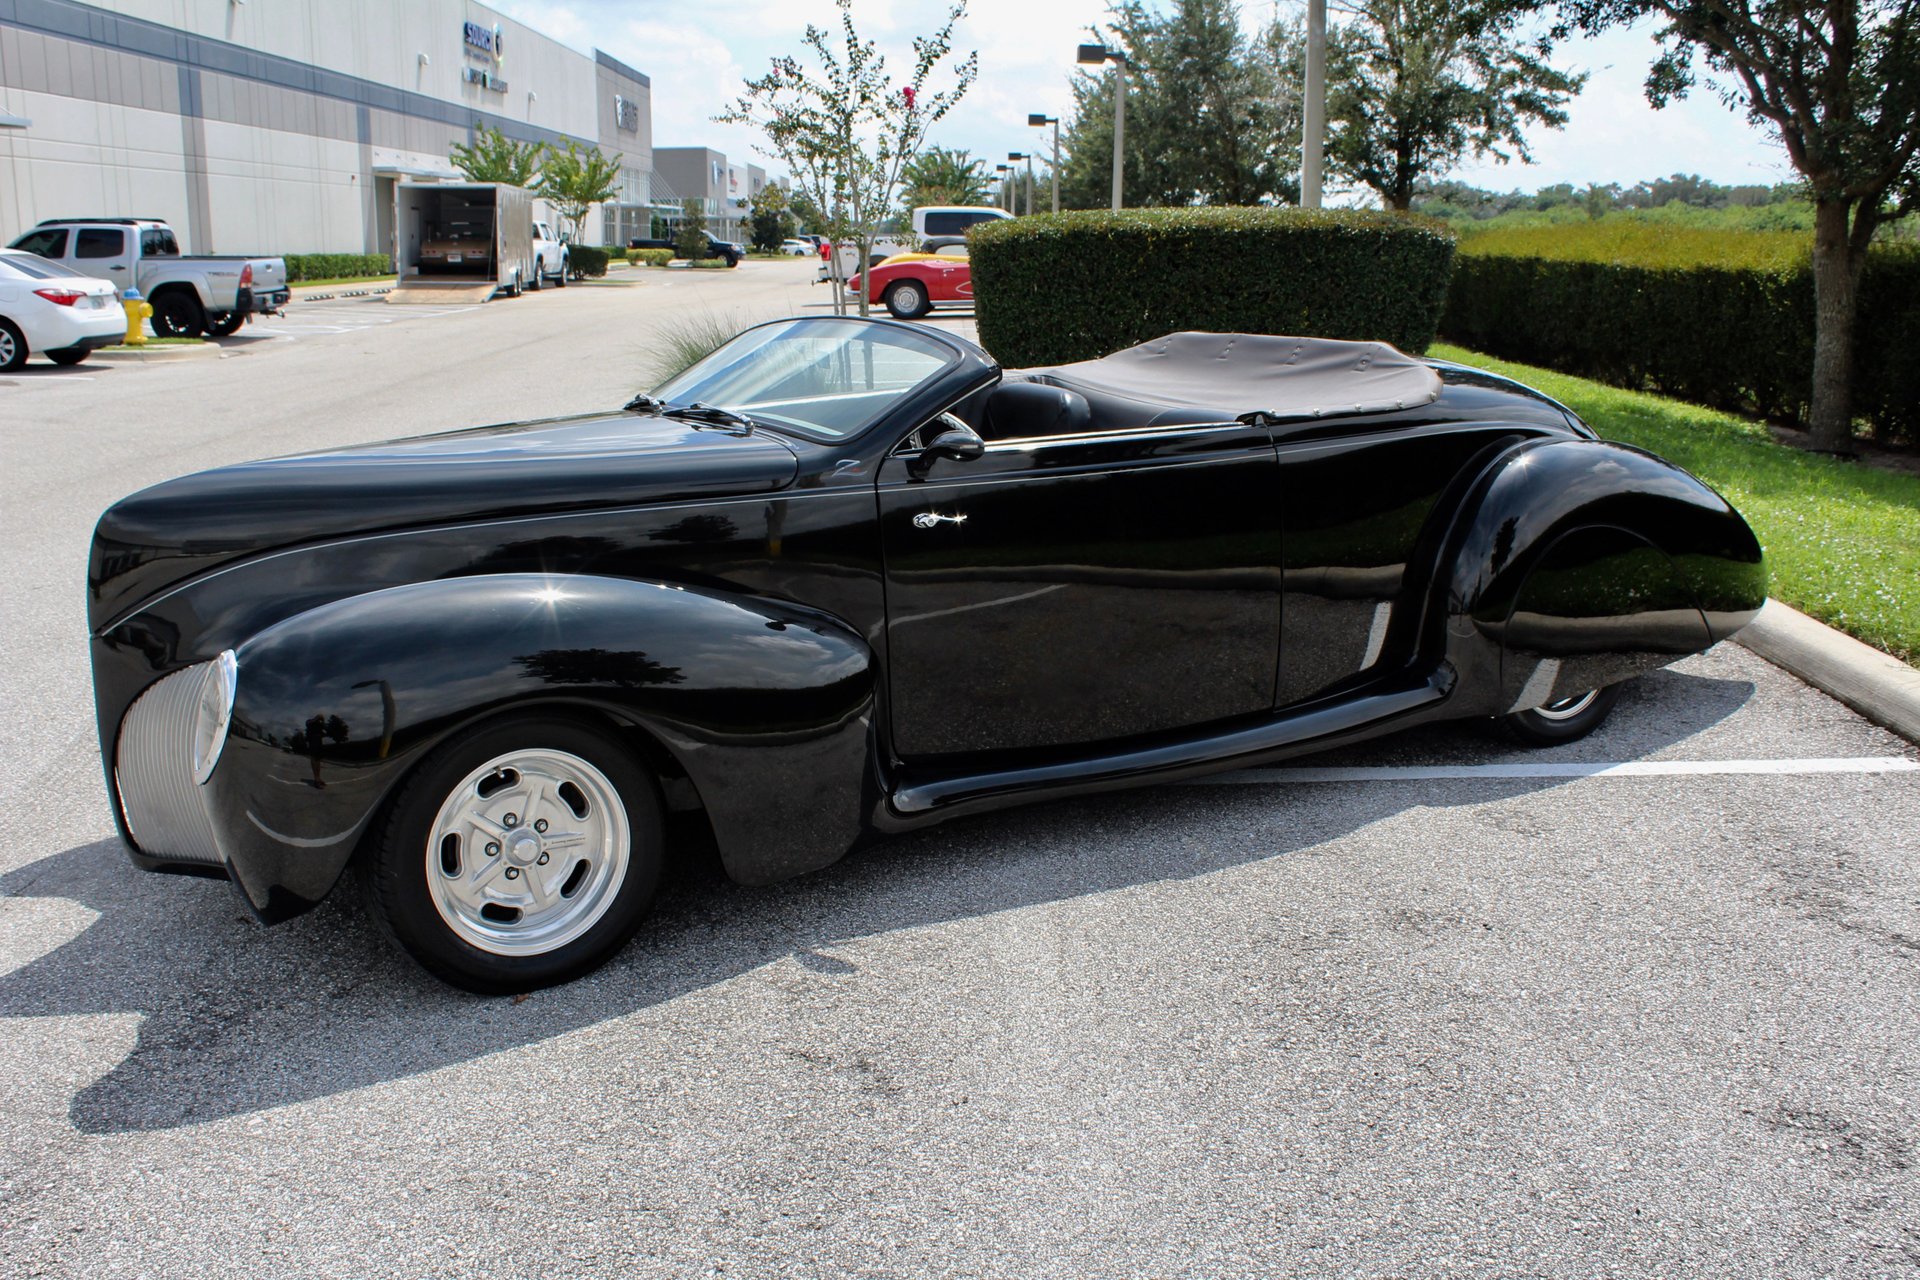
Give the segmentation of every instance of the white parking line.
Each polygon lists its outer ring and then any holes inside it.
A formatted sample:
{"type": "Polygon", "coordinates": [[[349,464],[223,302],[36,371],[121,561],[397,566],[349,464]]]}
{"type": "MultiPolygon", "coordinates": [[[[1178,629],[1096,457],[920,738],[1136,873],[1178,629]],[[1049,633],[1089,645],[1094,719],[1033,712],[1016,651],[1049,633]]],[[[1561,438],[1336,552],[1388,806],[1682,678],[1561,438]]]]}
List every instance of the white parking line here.
{"type": "Polygon", "coordinates": [[[1583,763],[1552,762],[1472,765],[1351,767],[1311,767],[1254,769],[1193,780],[1187,785],[1225,785],[1492,779],[1571,779],[1595,777],[1650,777],[1746,775],[1882,774],[1920,771],[1920,762],[1901,756],[1868,757],[1583,763]]]}

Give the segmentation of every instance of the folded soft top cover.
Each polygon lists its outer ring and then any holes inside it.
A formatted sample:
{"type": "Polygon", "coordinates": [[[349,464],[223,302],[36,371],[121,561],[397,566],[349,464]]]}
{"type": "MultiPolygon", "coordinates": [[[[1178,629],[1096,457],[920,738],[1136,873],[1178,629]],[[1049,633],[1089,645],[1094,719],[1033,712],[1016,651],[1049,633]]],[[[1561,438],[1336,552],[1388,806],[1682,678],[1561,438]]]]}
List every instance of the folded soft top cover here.
{"type": "Polygon", "coordinates": [[[1385,343],[1261,335],[1183,332],[1161,337],[1095,360],[1021,371],[1018,377],[1084,391],[1110,393],[1153,404],[1207,408],[1219,412],[1221,422],[1262,414],[1277,419],[1385,412],[1430,403],[1439,397],[1443,382],[1433,368],[1385,343]]]}

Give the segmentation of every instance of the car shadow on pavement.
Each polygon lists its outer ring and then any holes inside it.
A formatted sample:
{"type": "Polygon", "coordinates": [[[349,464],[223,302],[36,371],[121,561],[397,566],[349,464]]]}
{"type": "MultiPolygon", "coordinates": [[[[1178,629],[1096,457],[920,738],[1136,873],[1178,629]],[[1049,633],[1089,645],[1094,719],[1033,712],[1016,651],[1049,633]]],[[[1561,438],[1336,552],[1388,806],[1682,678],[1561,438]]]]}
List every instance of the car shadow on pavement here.
{"type": "MultiPolygon", "coordinates": [[[[1155,883],[1178,882],[1310,850],[1413,808],[1498,801],[1568,785],[1562,781],[1493,779],[1464,782],[1161,787],[1011,810],[876,843],[819,873],[769,887],[747,888],[724,881],[710,847],[678,864],[640,935],[605,968],[577,982],[521,998],[476,998],[440,984],[390,948],[363,908],[351,877],[316,911],[275,929],[259,927],[231,886],[210,880],[136,874],[112,840],[59,852],[0,878],[6,897],[73,900],[99,915],[73,938],[0,978],[0,1018],[139,1014],[138,1042],[125,1058],[71,1100],[70,1122],[91,1135],[156,1130],[228,1118],[413,1076],[623,1017],[782,961],[827,975],[859,972],[831,951],[859,939],[1155,883]]],[[[1752,683],[1662,671],[1638,681],[1609,724],[1584,742],[1543,754],[1548,760],[1615,760],[1652,754],[1733,716],[1753,695],[1752,683]]],[[[1434,725],[1340,753],[1348,761],[1398,762],[1405,754],[1466,764],[1530,758],[1462,725],[1434,725]]],[[[1297,906],[1275,901],[1281,928],[1297,906]]]]}

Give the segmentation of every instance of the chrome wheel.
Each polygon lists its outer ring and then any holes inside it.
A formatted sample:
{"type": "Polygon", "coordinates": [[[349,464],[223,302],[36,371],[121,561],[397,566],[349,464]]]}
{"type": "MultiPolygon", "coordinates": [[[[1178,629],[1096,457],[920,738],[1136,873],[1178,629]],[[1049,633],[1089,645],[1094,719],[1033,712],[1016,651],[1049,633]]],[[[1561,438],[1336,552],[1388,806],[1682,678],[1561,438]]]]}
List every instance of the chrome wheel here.
{"type": "Polygon", "coordinates": [[[1535,714],[1549,721],[1565,721],[1574,719],[1592,705],[1601,692],[1596,688],[1581,694],[1558,700],[1533,710],[1535,714]]]}
{"type": "Polygon", "coordinates": [[[24,343],[16,337],[9,326],[0,325],[0,370],[10,370],[23,360],[24,343]]]}
{"type": "Polygon", "coordinates": [[[616,787],[598,767],[582,757],[557,748],[521,749],[496,756],[469,772],[449,793],[434,818],[424,854],[429,899],[443,922],[460,940],[483,951],[502,956],[538,956],[565,946],[590,930],[617,898],[627,873],[632,844],[627,814],[616,787]]]}

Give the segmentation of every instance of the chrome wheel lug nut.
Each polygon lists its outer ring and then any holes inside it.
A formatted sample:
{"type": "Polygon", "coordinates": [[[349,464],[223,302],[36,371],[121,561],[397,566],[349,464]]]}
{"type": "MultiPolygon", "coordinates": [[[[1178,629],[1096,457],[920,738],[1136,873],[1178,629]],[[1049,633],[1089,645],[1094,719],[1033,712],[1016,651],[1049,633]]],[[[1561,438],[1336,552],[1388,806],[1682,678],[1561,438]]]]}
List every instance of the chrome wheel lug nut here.
{"type": "Polygon", "coordinates": [[[537,865],[548,865],[551,856],[543,852],[537,857],[537,865]]]}
{"type": "Polygon", "coordinates": [[[543,819],[535,820],[534,826],[534,830],[539,833],[545,833],[548,829],[549,823],[543,819]]]}
{"type": "Polygon", "coordinates": [[[491,857],[500,855],[501,847],[497,842],[488,842],[485,846],[485,853],[491,857]]]}
{"type": "Polygon", "coordinates": [[[509,867],[505,873],[505,879],[512,880],[519,878],[520,873],[518,869],[509,867]]]}
{"type": "Polygon", "coordinates": [[[519,825],[519,816],[513,813],[507,813],[503,819],[503,825],[508,828],[513,828],[519,825]]]}

